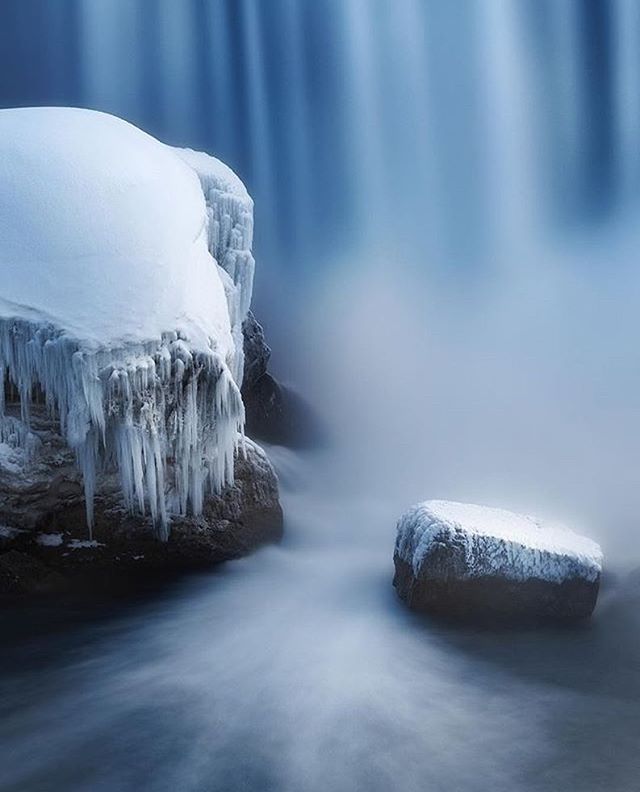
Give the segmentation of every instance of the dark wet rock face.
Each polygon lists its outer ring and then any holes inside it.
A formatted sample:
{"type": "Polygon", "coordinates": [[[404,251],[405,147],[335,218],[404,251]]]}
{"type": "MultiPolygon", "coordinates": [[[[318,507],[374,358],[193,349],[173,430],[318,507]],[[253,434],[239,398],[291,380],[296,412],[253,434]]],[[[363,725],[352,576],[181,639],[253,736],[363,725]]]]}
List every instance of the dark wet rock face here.
{"type": "Polygon", "coordinates": [[[86,523],[81,481],[72,452],[67,448],[51,422],[36,410],[32,420],[32,430],[40,445],[32,461],[4,459],[0,467],[0,594],[40,593],[73,585],[106,586],[120,578],[203,567],[242,556],[264,543],[278,540],[282,534],[282,511],[280,507],[277,478],[271,465],[261,448],[248,439],[235,461],[235,483],[218,496],[206,498],[202,514],[197,517],[174,517],[171,522],[171,533],[167,543],[156,540],[150,517],[132,514],[125,508],[115,474],[102,474],[95,500],[95,523],[90,540],[86,523]]]}
{"type": "Polygon", "coordinates": [[[561,623],[582,621],[590,617],[595,607],[599,589],[599,580],[591,582],[580,578],[573,578],[558,583],[537,579],[516,581],[497,576],[485,576],[474,579],[445,579],[430,576],[427,570],[419,577],[415,577],[411,565],[396,556],[394,560],[395,572],[393,583],[400,597],[414,610],[424,612],[446,620],[487,624],[501,623],[516,624],[528,624],[547,621],[561,623]]]}
{"type": "Polygon", "coordinates": [[[294,391],[280,384],[267,370],[271,352],[265,341],[263,329],[250,311],[243,325],[245,363],[242,395],[246,413],[246,428],[249,435],[268,442],[295,448],[308,447],[319,444],[322,440],[323,433],[318,420],[308,403],[294,391]]]}
{"type": "Polygon", "coordinates": [[[264,441],[293,448],[306,448],[318,445],[322,442],[322,433],[316,417],[307,403],[294,391],[278,383],[270,374],[266,373],[250,388],[243,388],[242,393],[246,411],[246,429],[249,434],[264,441]]]}
{"type": "Polygon", "coordinates": [[[44,594],[65,589],[67,582],[63,575],[57,572],[42,561],[32,555],[14,550],[8,550],[0,554],[0,594],[18,595],[25,594],[44,594]]]}
{"type": "Polygon", "coordinates": [[[243,385],[248,388],[252,388],[262,376],[266,374],[268,365],[271,355],[271,349],[266,342],[263,329],[250,310],[243,324],[244,348],[244,366],[243,385]]]}

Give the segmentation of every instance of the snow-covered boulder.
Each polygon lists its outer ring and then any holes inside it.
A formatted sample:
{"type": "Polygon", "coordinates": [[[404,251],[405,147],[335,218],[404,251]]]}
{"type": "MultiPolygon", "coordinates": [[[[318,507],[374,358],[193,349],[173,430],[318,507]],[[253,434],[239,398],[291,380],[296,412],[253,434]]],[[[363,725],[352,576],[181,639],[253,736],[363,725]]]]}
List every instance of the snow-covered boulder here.
{"type": "Polygon", "coordinates": [[[67,108],[26,108],[0,111],[0,397],[0,415],[5,415],[4,392],[20,404],[20,415],[2,419],[22,423],[3,457],[32,455],[34,441],[29,424],[31,403],[43,402],[56,417],[66,444],[75,452],[82,473],[88,522],[91,526],[98,476],[115,469],[125,504],[132,511],[150,513],[159,537],[167,538],[170,515],[201,514],[205,498],[233,482],[234,456],[245,416],[239,389],[242,375],[242,323],[249,307],[253,275],[252,239],[253,203],[239,180],[227,167],[208,155],[170,148],[124,121],[99,112],[67,108]]]}
{"type": "Polygon", "coordinates": [[[394,584],[399,594],[412,608],[454,618],[485,618],[579,620],[590,616],[596,604],[602,567],[602,553],[596,543],[571,531],[565,527],[500,509],[443,501],[427,501],[412,507],[399,520],[394,554],[395,570],[394,584]]]}

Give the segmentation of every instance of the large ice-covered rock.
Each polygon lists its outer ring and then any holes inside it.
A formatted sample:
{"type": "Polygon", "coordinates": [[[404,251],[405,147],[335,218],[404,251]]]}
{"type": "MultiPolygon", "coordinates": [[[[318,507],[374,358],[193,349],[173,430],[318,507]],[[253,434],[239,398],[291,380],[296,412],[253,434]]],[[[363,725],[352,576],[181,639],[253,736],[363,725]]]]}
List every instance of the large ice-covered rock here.
{"type": "Polygon", "coordinates": [[[602,566],[602,554],[596,543],[571,531],[565,527],[500,509],[443,501],[427,501],[412,507],[399,520],[394,554],[395,570],[394,584],[399,594],[412,608],[450,617],[475,618],[507,618],[577,620],[590,616],[596,604],[602,566]]]}
{"type": "Polygon", "coordinates": [[[253,269],[251,250],[253,225],[252,202],[241,183],[227,167],[207,155],[170,148],[126,122],[102,113],[70,108],[31,108],[0,111],[0,347],[1,397],[6,392],[20,401],[21,415],[8,418],[14,453],[32,453],[18,438],[29,439],[30,403],[42,400],[57,418],[67,445],[74,450],[82,471],[88,520],[92,522],[96,480],[103,470],[116,470],[125,502],[132,511],[150,512],[160,538],[167,538],[170,514],[201,514],[206,496],[233,482],[234,456],[245,416],[239,389],[242,375],[242,323],[250,303],[253,269]]]}

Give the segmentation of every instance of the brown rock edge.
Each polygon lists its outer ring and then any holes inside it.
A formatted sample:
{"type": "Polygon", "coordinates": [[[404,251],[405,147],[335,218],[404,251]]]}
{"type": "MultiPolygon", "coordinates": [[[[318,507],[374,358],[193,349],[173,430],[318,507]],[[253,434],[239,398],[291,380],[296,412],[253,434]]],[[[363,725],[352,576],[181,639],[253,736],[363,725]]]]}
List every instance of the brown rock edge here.
{"type": "Polygon", "coordinates": [[[57,441],[44,451],[49,463],[54,449],[59,464],[55,475],[45,467],[29,481],[0,475],[0,524],[14,526],[0,537],[0,597],[71,590],[106,590],[127,588],[150,579],[164,580],[173,573],[204,568],[248,554],[261,545],[280,540],[283,530],[283,515],[279,500],[277,477],[263,450],[247,439],[246,454],[238,452],[235,465],[235,483],[219,496],[207,498],[202,516],[172,519],[170,539],[164,543],[155,539],[150,519],[130,514],[123,506],[115,478],[105,478],[96,498],[96,516],[92,544],[88,540],[80,480],[69,452],[57,441]],[[60,535],[55,546],[42,545],[43,536],[60,535]]]}
{"type": "Polygon", "coordinates": [[[396,554],[394,558],[395,570],[393,584],[398,594],[410,608],[446,620],[491,624],[499,623],[576,622],[590,618],[594,609],[598,594],[600,579],[590,582],[582,578],[573,578],[557,583],[535,578],[519,581],[497,576],[486,576],[475,578],[447,578],[431,576],[427,572],[416,579],[412,566],[396,554]]]}

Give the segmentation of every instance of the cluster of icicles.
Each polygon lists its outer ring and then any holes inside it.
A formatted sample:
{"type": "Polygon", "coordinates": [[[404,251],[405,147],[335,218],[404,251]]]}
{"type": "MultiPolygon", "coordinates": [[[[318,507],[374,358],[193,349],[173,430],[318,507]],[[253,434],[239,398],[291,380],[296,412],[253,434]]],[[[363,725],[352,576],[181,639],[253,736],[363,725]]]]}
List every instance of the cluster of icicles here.
{"type": "Polygon", "coordinates": [[[88,526],[91,532],[98,475],[104,470],[117,470],[125,503],[129,510],[150,513],[158,539],[167,540],[171,514],[201,514],[207,493],[217,494],[224,486],[233,483],[234,456],[244,423],[244,409],[239,389],[243,367],[242,323],[250,305],[254,267],[251,251],[253,225],[252,204],[242,185],[230,193],[228,183],[220,180],[219,175],[229,178],[221,163],[203,154],[196,169],[204,189],[207,206],[209,247],[224,280],[236,353],[228,362],[217,352],[214,338],[206,351],[195,350],[177,332],[167,332],[154,341],[126,345],[115,349],[87,348],[55,327],[19,319],[0,319],[0,404],[1,426],[10,423],[15,437],[15,419],[5,415],[4,392],[9,385],[18,393],[25,438],[29,436],[30,404],[37,393],[43,395],[48,413],[59,421],[61,434],[75,453],[83,476],[88,526]]]}

